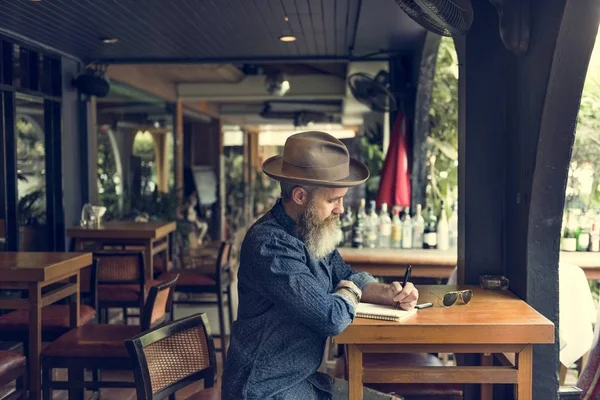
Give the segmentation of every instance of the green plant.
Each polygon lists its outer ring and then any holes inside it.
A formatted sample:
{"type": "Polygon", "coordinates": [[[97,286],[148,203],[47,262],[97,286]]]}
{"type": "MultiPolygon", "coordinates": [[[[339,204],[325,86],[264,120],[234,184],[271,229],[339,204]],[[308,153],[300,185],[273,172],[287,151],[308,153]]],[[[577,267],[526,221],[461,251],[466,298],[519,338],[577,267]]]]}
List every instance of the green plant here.
{"type": "Polygon", "coordinates": [[[456,200],[458,196],[457,186],[458,178],[458,60],[452,38],[443,37],[440,43],[433,86],[432,103],[429,113],[430,126],[429,135],[426,142],[427,148],[426,157],[427,175],[426,198],[427,205],[431,205],[437,216],[439,212],[440,200],[445,200],[447,205],[456,200]]]}
{"type": "Polygon", "coordinates": [[[17,220],[19,226],[34,226],[46,224],[46,217],[45,208],[43,204],[45,201],[45,189],[37,189],[25,195],[19,199],[17,206],[17,220]]]}
{"type": "Polygon", "coordinates": [[[226,210],[227,232],[230,240],[237,230],[245,226],[246,222],[244,213],[245,205],[244,163],[244,155],[236,152],[230,149],[229,154],[226,154],[224,162],[225,168],[226,198],[226,210]]]}
{"type": "Polygon", "coordinates": [[[578,115],[575,139],[573,146],[566,190],[565,208],[578,208],[584,210],[591,210],[600,208],[600,39],[600,31],[589,63],[578,115]]]}

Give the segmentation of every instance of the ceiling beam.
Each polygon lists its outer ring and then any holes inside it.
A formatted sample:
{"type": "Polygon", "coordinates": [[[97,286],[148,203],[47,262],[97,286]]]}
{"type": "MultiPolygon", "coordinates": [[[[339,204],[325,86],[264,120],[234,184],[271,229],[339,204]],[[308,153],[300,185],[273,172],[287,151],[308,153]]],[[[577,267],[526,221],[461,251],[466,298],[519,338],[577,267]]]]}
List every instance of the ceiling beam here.
{"type": "Polygon", "coordinates": [[[344,98],[346,90],[345,79],[330,75],[291,75],[287,77],[291,86],[287,94],[281,97],[269,94],[265,87],[265,76],[248,76],[238,83],[181,83],[176,86],[178,98],[184,101],[193,100],[219,101],[224,102],[247,101],[290,100],[340,100],[344,98]]]}

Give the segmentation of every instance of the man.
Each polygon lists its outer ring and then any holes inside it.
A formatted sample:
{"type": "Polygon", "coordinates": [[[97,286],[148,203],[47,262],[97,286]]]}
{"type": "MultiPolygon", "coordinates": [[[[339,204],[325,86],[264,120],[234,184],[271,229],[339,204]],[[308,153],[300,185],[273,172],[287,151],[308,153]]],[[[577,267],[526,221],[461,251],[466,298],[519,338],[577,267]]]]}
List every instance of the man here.
{"type": "MultiPolygon", "coordinates": [[[[242,244],[238,277],[239,306],[238,319],[232,326],[231,339],[222,385],[222,399],[275,400],[347,399],[347,383],[318,372],[327,338],[343,331],[353,320],[358,301],[393,305],[400,301],[402,309],[411,309],[417,304],[418,292],[410,282],[403,288],[398,282],[379,284],[370,274],[354,272],[342,259],[336,247],[339,238],[337,222],[343,210],[343,198],[349,188],[367,180],[369,172],[365,165],[349,157],[348,151],[343,143],[325,132],[305,132],[291,136],[285,143],[283,156],[276,156],[264,161],[263,172],[281,183],[281,197],[272,209],[249,229],[242,244]]],[[[365,399],[390,399],[390,396],[365,389],[365,399]]]]}

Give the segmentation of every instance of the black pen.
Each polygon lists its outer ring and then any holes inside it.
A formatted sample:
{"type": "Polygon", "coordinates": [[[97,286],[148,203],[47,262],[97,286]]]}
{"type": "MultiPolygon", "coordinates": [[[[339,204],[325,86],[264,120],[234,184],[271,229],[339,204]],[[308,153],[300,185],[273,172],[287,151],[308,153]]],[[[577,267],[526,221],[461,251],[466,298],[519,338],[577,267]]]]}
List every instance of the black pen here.
{"type": "MultiPolygon", "coordinates": [[[[410,265],[408,265],[405,273],[402,285],[403,290],[404,289],[409,280],[411,273],[412,266],[410,265]]],[[[396,309],[400,309],[400,302],[397,302],[396,305],[396,309]]]]}

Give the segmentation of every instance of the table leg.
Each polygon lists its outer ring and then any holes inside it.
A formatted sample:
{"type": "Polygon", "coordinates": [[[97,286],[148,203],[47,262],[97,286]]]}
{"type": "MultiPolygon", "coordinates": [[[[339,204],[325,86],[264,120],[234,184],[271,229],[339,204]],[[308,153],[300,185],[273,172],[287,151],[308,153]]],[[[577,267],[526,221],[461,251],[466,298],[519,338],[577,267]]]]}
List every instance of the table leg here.
{"type": "Polygon", "coordinates": [[[349,392],[349,400],[363,400],[363,384],[362,380],[363,376],[363,370],[362,353],[356,345],[348,345],[347,348],[348,376],[349,392]]]}
{"type": "Polygon", "coordinates": [[[146,242],[144,250],[145,263],[146,275],[146,281],[149,282],[154,279],[153,258],[153,240],[150,240],[146,242]]]}
{"type": "Polygon", "coordinates": [[[515,388],[516,392],[516,400],[532,400],[532,366],[533,356],[532,345],[526,345],[521,352],[516,354],[516,366],[518,370],[517,387],[515,388]]]}
{"type": "MultiPolygon", "coordinates": [[[[493,397],[493,384],[481,384],[481,400],[491,400],[493,397]]],[[[481,354],[481,366],[493,366],[494,362],[494,358],[493,354],[487,353],[481,354]]]]}
{"type": "Polygon", "coordinates": [[[169,261],[172,259],[171,254],[171,234],[168,234],[166,240],[166,249],[164,252],[163,256],[164,260],[165,272],[169,272],[169,261]]]}
{"type": "Polygon", "coordinates": [[[70,296],[70,327],[73,328],[80,326],[80,271],[76,271],[78,272],[73,276],[70,279],[71,282],[76,284],[76,293],[70,296]]]}
{"type": "Polygon", "coordinates": [[[42,347],[41,338],[41,287],[37,282],[29,284],[28,300],[29,298],[29,352],[28,356],[29,368],[29,395],[31,400],[41,400],[41,369],[40,356],[42,347]]]}

